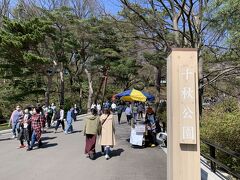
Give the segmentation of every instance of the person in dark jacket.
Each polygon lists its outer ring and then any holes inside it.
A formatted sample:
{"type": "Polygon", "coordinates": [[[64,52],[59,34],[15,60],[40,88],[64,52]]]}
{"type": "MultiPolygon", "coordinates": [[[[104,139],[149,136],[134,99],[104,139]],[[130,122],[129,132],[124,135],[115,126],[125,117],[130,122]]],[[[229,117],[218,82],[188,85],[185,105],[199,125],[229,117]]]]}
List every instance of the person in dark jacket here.
{"type": "Polygon", "coordinates": [[[146,140],[147,138],[149,141],[149,146],[154,147],[156,146],[156,130],[157,132],[156,123],[156,117],[154,112],[152,108],[150,107],[148,107],[146,112],[145,121],[147,132],[146,140]]]}
{"type": "Polygon", "coordinates": [[[64,110],[62,106],[60,106],[60,108],[56,113],[56,117],[57,123],[55,127],[55,133],[56,133],[59,126],[61,124],[63,131],[65,130],[64,117],[64,110]]]}

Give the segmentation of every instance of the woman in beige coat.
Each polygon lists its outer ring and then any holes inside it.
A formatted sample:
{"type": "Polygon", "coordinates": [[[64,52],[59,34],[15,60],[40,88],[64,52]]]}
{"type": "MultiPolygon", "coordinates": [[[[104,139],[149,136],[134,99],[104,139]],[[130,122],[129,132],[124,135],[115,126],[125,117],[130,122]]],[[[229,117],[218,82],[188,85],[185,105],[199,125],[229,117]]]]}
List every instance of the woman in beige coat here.
{"type": "MultiPolygon", "coordinates": [[[[102,116],[101,114],[100,120],[102,127],[101,131],[101,135],[99,139],[99,142],[102,147],[104,146],[105,150],[105,158],[108,160],[110,158],[109,154],[110,150],[111,149],[109,148],[114,146],[116,142],[115,141],[115,125],[113,116],[110,111],[111,110],[108,109],[104,110],[104,114],[102,116]]],[[[102,150],[103,152],[103,149],[102,150]]]]}

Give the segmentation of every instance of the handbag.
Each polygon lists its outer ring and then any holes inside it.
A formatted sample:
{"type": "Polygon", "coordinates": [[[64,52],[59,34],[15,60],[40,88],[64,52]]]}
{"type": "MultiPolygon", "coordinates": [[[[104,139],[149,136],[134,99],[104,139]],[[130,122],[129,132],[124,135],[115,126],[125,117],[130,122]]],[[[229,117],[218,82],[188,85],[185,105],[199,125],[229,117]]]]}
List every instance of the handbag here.
{"type": "Polygon", "coordinates": [[[104,125],[105,121],[106,121],[110,114],[108,114],[108,115],[101,124],[102,125],[104,125]]]}
{"type": "Polygon", "coordinates": [[[110,114],[103,120],[104,121],[100,124],[102,125],[98,127],[100,127],[98,131],[99,136],[102,132],[102,127],[109,116],[110,114]]]}

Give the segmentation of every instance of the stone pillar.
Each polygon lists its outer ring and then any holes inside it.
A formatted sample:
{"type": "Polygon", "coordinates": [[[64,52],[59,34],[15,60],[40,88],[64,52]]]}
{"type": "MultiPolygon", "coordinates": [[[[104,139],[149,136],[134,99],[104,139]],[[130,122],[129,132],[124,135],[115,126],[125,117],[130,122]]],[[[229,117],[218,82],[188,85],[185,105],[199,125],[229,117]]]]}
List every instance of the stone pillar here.
{"type": "Polygon", "coordinates": [[[168,153],[167,172],[168,180],[200,180],[200,147],[199,126],[198,81],[198,72],[197,53],[197,49],[183,48],[175,48],[177,49],[172,49],[172,53],[169,55],[167,65],[167,123],[168,145],[168,153]]]}

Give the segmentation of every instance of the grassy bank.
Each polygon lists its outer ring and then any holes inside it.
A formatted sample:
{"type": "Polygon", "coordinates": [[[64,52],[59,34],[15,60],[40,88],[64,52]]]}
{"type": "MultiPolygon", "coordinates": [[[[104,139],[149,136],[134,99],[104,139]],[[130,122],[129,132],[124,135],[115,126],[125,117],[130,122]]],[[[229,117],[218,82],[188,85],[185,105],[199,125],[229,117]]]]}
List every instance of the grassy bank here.
{"type": "Polygon", "coordinates": [[[10,126],[9,128],[8,123],[3,123],[5,124],[0,124],[0,131],[3,130],[10,129],[10,126]]]}

